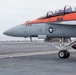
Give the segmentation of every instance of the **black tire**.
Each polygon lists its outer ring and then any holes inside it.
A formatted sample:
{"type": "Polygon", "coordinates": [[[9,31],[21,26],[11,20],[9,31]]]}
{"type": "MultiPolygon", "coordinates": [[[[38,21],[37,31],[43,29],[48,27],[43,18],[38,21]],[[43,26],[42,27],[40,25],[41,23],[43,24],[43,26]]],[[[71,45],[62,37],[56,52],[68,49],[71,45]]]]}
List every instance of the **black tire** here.
{"type": "Polygon", "coordinates": [[[61,58],[67,58],[71,55],[70,54],[69,52],[65,50],[61,50],[60,52],[59,50],[58,56],[61,58]]]}
{"type": "Polygon", "coordinates": [[[66,57],[67,59],[70,55],[70,54],[67,50],[66,57]]]}

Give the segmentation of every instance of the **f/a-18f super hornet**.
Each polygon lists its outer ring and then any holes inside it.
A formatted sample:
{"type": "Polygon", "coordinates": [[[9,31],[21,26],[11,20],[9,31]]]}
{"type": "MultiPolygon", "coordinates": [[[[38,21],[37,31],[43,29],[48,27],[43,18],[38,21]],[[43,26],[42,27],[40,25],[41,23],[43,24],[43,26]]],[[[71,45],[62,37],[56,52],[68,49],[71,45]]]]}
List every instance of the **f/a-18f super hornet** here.
{"type": "Polygon", "coordinates": [[[69,6],[65,6],[63,10],[61,10],[61,9],[54,12],[51,11],[47,12],[46,16],[41,17],[36,19],[32,21],[26,21],[24,24],[18,25],[14,27],[9,29],[2,34],[4,34],[9,36],[20,37],[32,37],[45,38],[43,39],[48,38],[61,38],[60,42],[60,46],[55,45],[53,44],[54,46],[60,50],[58,54],[59,57],[62,58],[68,58],[70,55],[70,51],[69,53],[68,49],[70,45],[73,49],[76,49],[76,40],[73,41],[69,39],[72,37],[76,37],[76,8],[73,9],[73,8],[69,6]],[[65,43],[65,38],[68,38],[69,42],[68,40],[68,43],[65,43]]]}

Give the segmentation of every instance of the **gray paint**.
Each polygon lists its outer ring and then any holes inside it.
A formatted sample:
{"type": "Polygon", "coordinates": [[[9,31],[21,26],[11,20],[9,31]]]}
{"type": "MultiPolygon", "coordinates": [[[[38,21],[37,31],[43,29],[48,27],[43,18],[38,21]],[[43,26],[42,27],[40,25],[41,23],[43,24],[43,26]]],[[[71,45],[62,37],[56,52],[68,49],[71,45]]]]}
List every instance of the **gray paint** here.
{"type": "Polygon", "coordinates": [[[28,37],[35,36],[38,35],[36,36],[41,35],[45,35],[49,37],[76,37],[76,26],[74,25],[63,25],[59,24],[45,23],[39,23],[39,24],[25,25],[26,24],[18,25],[4,32],[5,35],[17,37],[28,37]],[[51,27],[53,28],[53,32],[51,34],[48,30],[50,26],[51,27]]]}

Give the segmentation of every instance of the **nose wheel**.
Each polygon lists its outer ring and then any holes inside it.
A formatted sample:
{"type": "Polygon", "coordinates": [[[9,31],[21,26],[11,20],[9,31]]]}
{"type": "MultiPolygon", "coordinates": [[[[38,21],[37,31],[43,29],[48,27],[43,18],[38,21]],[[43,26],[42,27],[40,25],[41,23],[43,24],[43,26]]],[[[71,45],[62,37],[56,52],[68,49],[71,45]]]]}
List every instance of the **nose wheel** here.
{"type": "Polygon", "coordinates": [[[61,50],[60,52],[59,50],[58,56],[61,58],[67,58],[71,55],[70,54],[67,50],[61,50]]]}

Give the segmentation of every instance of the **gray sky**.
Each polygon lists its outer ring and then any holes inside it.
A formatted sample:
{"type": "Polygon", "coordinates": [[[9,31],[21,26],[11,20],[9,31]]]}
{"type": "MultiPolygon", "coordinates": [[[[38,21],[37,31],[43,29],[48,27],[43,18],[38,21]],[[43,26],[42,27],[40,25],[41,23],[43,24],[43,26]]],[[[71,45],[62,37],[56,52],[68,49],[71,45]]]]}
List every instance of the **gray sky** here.
{"type": "Polygon", "coordinates": [[[3,32],[9,28],[13,27],[13,26],[24,23],[25,21],[34,19],[39,17],[45,15],[47,11],[56,10],[54,9],[62,8],[66,5],[68,5],[75,6],[76,4],[76,0],[0,0],[0,34],[1,36],[3,32]]]}

